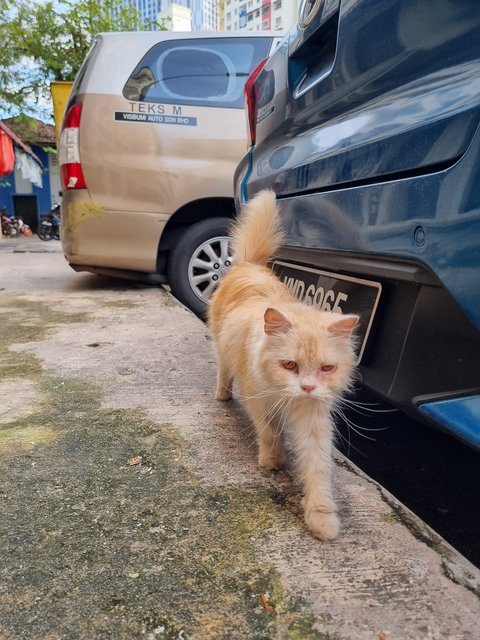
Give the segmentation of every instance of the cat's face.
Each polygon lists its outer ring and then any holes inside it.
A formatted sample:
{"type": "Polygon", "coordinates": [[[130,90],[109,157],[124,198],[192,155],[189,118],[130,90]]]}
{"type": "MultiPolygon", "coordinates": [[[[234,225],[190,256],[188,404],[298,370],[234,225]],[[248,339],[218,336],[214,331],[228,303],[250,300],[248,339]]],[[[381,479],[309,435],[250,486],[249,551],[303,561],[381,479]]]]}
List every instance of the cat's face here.
{"type": "Polygon", "coordinates": [[[263,376],[272,388],[293,398],[318,399],[328,400],[332,399],[348,386],[353,365],[353,350],[351,334],[358,321],[358,316],[340,316],[330,313],[322,313],[311,309],[303,310],[297,315],[293,314],[288,318],[275,309],[268,309],[265,314],[265,332],[267,336],[260,361],[263,376]]]}

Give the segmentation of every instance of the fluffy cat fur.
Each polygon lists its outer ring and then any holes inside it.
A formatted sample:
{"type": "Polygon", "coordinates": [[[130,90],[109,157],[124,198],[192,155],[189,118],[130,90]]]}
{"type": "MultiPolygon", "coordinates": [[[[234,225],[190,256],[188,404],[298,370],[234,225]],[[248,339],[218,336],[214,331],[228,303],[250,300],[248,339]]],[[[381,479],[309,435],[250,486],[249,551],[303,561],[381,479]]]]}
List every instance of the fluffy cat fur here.
{"type": "Polygon", "coordinates": [[[266,265],[280,245],[283,239],[274,192],[262,191],[245,206],[231,233],[234,265],[221,281],[209,304],[209,324],[214,338],[218,359],[216,399],[225,401],[231,399],[233,380],[238,384],[239,396],[255,426],[259,451],[259,464],[266,469],[277,469],[284,463],[284,436],[287,428],[294,448],[296,469],[303,488],[303,502],[305,521],[311,532],[323,541],[337,537],[339,525],[331,488],[333,425],[330,411],[350,382],[354,357],[352,333],[359,320],[357,316],[320,311],[296,300],[291,292],[266,265]]]}

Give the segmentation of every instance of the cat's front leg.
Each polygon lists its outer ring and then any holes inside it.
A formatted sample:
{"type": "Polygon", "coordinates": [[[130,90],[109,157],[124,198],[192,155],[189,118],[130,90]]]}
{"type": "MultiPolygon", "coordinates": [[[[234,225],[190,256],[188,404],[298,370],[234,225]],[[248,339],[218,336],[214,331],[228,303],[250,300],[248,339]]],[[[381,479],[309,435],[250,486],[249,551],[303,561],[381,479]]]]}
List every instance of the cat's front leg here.
{"type": "Polygon", "coordinates": [[[221,364],[220,357],[219,360],[218,365],[217,382],[215,394],[215,399],[221,401],[229,401],[232,397],[232,392],[233,378],[230,373],[228,369],[221,364]]]}
{"type": "Polygon", "coordinates": [[[272,409],[269,405],[269,402],[261,399],[251,399],[244,402],[255,426],[259,450],[258,461],[260,466],[269,470],[276,470],[281,468],[284,463],[284,439],[280,422],[276,415],[272,415],[276,406],[272,409]]]}
{"type": "Polygon", "coordinates": [[[323,541],[327,541],[335,539],[338,535],[339,531],[339,520],[335,510],[335,506],[333,502],[329,505],[324,503],[320,504],[318,500],[308,500],[305,496],[303,503],[305,522],[308,528],[314,536],[323,541]]]}
{"type": "Polygon", "coordinates": [[[312,424],[299,424],[293,425],[293,436],[299,476],[303,486],[304,494],[303,503],[305,522],[312,534],[318,538],[325,541],[334,539],[339,533],[339,522],[336,512],[336,506],[333,499],[331,486],[332,464],[332,428],[328,418],[323,417],[312,424]]]}

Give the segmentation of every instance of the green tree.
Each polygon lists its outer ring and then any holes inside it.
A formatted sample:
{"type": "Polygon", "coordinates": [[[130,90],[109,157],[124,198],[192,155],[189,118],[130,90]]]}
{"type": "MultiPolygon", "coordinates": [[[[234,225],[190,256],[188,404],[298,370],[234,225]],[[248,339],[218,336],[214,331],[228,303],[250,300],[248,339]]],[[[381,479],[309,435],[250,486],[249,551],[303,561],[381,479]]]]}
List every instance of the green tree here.
{"type": "Polygon", "coordinates": [[[51,115],[49,82],[53,80],[73,80],[98,33],[116,31],[131,31],[151,28],[153,23],[142,21],[139,12],[129,5],[125,5],[119,0],[59,0],[53,1],[31,0],[0,0],[0,117],[11,116],[24,112],[39,116],[51,115]]]}

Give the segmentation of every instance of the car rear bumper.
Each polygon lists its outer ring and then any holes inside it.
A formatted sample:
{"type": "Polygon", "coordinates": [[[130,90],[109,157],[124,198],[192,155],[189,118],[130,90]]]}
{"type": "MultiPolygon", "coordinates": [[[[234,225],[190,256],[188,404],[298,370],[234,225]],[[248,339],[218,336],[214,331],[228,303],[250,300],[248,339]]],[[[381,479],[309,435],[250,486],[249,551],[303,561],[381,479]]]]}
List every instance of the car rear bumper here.
{"type": "Polygon", "coordinates": [[[466,396],[440,400],[423,401],[418,404],[419,411],[432,421],[443,426],[444,428],[453,433],[461,439],[471,444],[480,450],[480,394],[466,396]]]}
{"type": "Polygon", "coordinates": [[[66,258],[72,265],[88,267],[103,267],[113,269],[120,269],[152,273],[156,272],[158,248],[161,234],[168,219],[167,215],[145,212],[108,211],[89,197],[87,190],[64,192],[61,212],[62,220],[62,245],[66,258]]]}
{"type": "Polygon", "coordinates": [[[465,415],[462,398],[470,398],[480,395],[479,363],[480,359],[480,333],[467,317],[447,290],[424,265],[411,261],[397,261],[382,257],[290,247],[281,249],[277,257],[283,261],[382,283],[382,292],[359,369],[362,383],[411,415],[424,417],[453,432],[459,437],[475,446],[480,446],[480,408],[478,402],[464,401],[473,418],[461,428],[454,417],[456,408],[465,415]],[[451,405],[452,395],[457,401],[451,405]],[[440,404],[444,401],[449,401],[448,405],[440,404]]]}

